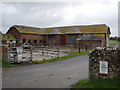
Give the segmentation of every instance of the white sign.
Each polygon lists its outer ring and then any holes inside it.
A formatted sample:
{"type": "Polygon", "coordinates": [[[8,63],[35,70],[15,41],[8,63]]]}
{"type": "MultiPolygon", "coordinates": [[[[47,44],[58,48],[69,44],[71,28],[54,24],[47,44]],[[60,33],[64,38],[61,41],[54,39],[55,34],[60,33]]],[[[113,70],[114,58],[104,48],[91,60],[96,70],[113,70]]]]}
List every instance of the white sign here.
{"type": "Polygon", "coordinates": [[[104,74],[108,74],[108,62],[106,61],[100,61],[100,73],[104,74]]]}
{"type": "Polygon", "coordinates": [[[22,60],[22,54],[18,54],[18,61],[22,60]]]}
{"type": "Polygon", "coordinates": [[[17,47],[17,52],[18,54],[23,52],[23,48],[21,47],[17,47]]]}

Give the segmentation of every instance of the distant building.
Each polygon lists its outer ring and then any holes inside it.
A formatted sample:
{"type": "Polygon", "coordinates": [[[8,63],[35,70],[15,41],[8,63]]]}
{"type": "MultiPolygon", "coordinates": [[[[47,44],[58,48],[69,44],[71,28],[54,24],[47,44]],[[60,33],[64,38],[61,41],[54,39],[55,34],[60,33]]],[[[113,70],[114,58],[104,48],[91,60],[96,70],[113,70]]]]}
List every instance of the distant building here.
{"type": "Polygon", "coordinates": [[[109,42],[110,34],[111,34],[110,29],[107,25],[103,24],[99,24],[101,25],[92,25],[76,26],[71,26],[57,27],[43,28],[39,28],[31,27],[27,26],[15,25],[9,28],[9,31],[8,29],[7,34],[10,34],[14,36],[17,40],[18,41],[22,43],[28,43],[34,45],[76,45],[78,44],[83,46],[85,45],[89,45],[94,44],[100,46],[109,46],[109,42]]]}

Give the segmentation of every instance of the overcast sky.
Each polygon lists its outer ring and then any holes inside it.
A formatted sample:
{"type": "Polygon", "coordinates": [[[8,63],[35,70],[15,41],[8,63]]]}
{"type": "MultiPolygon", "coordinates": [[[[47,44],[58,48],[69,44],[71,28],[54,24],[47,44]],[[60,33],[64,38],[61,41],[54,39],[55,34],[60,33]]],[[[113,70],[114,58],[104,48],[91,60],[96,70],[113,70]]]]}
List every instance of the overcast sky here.
{"type": "Polygon", "coordinates": [[[0,5],[2,5],[2,11],[0,11],[0,12],[2,16],[2,28],[0,28],[4,34],[5,33],[6,33],[10,26],[15,25],[23,25],[44,28],[46,27],[57,26],[83,25],[101,24],[105,24],[109,26],[111,29],[112,36],[117,36],[118,34],[118,0],[79,0],[79,2],[8,2],[4,2],[0,5]]]}

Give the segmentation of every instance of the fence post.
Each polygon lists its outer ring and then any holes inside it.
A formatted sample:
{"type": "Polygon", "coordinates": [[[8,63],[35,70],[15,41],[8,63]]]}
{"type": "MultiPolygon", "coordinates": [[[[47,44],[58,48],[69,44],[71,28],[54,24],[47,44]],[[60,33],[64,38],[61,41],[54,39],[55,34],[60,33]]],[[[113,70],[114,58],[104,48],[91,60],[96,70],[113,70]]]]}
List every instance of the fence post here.
{"type": "Polygon", "coordinates": [[[30,61],[32,65],[32,63],[33,55],[32,50],[33,52],[32,47],[31,45],[30,50],[30,61]]]}
{"type": "Polygon", "coordinates": [[[58,53],[57,52],[57,57],[59,57],[59,46],[57,49],[58,53]]]}
{"type": "Polygon", "coordinates": [[[47,52],[47,57],[48,55],[48,46],[46,46],[47,52]]]}
{"type": "Polygon", "coordinates": [[[9,64],[10,58],[10,47],[8,47],[7,52],[8,57],[7,61],[9,64]]]}
{"type": "Polygon", "coordinates": [[[86,49],[87,52],[87,45],[85,49],[86,49]]]}
{"type": "Polygon", "coordinates": [[[79,48],[79,54],[80,52],[80,46],[79,48]]]}
{"type": "Polygon", "coordinates": [[[42,55],[44,55],[44,47],[42,47],[42,55]]]}

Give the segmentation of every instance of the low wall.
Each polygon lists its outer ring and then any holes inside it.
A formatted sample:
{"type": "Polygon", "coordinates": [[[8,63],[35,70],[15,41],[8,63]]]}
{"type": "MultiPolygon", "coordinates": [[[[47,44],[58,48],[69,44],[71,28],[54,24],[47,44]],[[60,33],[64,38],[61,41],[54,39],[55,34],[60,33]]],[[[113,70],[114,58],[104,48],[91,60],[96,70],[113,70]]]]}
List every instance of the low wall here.
{"type": "Polygon", "coordinates": [[[113,78],[120,77],[120,49],[114,48],[98,48],[94,50],[89,54],[89,76],[91,79],[96,78],[113,78]]]}

